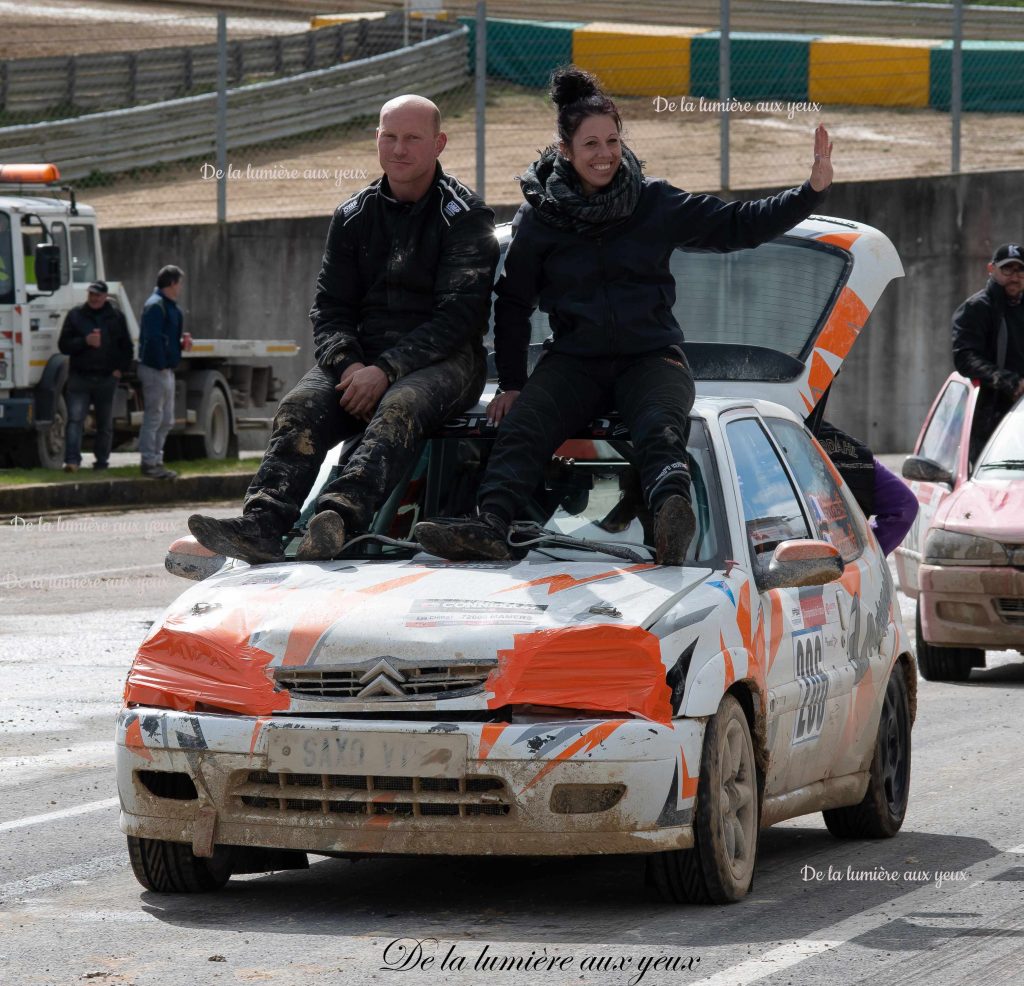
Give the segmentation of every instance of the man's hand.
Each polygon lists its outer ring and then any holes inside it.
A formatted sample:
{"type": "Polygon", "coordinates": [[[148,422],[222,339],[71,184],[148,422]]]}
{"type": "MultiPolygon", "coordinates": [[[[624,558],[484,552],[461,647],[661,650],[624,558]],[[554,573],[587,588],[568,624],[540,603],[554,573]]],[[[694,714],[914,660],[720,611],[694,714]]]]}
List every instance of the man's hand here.
{"type": "Polygon", "coordinates": [[[344,393],[339,402],[341,409],[356,417],[368,421],[372,416],[389,385],[388,377],[378,366],[361,366],[356,371],[355,364],[346,370],[336,388],[344,393]]]}
{"type": "Polygon", "coordinates": [[[497,426],[501,421],[509,412],[520,393],[517,389],[499,394],[489,403],[486,413],[488,420],[492,426],[497,426]]]}
{"type": "Polygon", "coordinates": [[[1022,378],[1019,383],[1015,393],[1015,399],[1019,399],[1024,396],[1024,378],[1022,378]]]}
{"type": "Polygon", "coordinates": [[[97,328],[86,335],[85,340],[87,345],[93,348],[99,348],[101,345],[101,331],[97,328]]]}
{"type": "Polygon", "coordinates": [[[121,371],[119,369],[115,369],[114,371],[113,369],[112,376],[116,379],[120,379],[122,375],[121,371]]]}
{"type": "Polygon", "coordinates": [[[810,184],[815,191],[820,192],[829,187],[833,179],[833,171],[831,159],[832,144],[829,140],[828,132],[822,124],[815,129],[814,144],[814,161],[810,176],[810,184]]]}

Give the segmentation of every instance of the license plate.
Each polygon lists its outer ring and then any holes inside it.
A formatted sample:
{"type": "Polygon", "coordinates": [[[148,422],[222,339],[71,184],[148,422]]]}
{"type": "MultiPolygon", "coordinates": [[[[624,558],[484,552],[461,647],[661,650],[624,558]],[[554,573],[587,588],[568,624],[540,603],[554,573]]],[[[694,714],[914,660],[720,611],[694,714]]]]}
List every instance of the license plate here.
{"type": "Polygon", "coordinates": [[[291,728],[279,728],[271,731],[268,740],[268,764],[270,772],[435,777],[454,778],[464,776],[466,771],[468,737],[464,735],[391,733],[291,728]]]}

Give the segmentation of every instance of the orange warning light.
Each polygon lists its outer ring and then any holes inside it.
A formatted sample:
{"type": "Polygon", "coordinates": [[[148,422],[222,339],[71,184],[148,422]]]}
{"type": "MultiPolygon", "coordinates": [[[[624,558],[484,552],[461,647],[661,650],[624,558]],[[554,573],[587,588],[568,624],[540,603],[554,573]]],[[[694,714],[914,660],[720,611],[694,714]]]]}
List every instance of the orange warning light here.
{"type": "Polygon", "coordinates": [[[7,183],[38,184],[50,184],[60,180],[60,172],[55,164],[0,164],[0,182],[7,183]]]}

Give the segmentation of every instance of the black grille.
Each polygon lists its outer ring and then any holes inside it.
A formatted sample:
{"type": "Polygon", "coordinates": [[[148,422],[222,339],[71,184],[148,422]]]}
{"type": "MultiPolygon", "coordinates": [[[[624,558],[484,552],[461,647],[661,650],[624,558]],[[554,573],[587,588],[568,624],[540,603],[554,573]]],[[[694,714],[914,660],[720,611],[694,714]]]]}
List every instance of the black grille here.
{"type": "Polygon", "coordinates": [[[1013,625],[1019,625],[1024,626],[1024,598],[1000,598],[996,600],[996,608],[999,615],[1004,622],[1013,625]]]}
{"type": "MultiPolygon", "coordinates": [[[[401,677],[387,679],[403,692],[402,696],[379,693],[365,697],[367,701],[405,701],[420,698],[455,697],[480,691],[487,677],[495,667],[495,663],[475,664],[443,664],[424,666],[404,667],[397,660],[393,666],[401,677]]],[[[278,668],[274,674],[276,684],[290,692],[293,696],[310,699],[355,699],[372,682],[359,680],[365,677],[369,668],[362,666],[358,668],[278,668]]]]}
{"type": "Polygon", "coordinates": [[[444,778],[362,775],[315,775],[249,771],[237,774],[231,794],[236,804],[263,813],[305,812],[323,814],[388,815],[418,817],[447,815],[456,817],[501,816],[510,814],[511,805],[504,782],[498,778],[478,777],[444,778]]]}

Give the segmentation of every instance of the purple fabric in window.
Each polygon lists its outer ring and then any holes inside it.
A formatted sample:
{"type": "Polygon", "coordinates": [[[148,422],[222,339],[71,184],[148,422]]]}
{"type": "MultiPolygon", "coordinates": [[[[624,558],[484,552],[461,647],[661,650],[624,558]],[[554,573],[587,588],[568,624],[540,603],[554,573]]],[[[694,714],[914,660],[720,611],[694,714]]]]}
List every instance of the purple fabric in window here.
{"type": "Polygon", "coordinates": [[[900,544],[914,522],[918,509],[918,503],[914,494],[901,478],[885,467],[876,457],[874,461],[874,501],[875,513],[870,522],[872,528],[884,554],[888,555],[900,544]]]}

